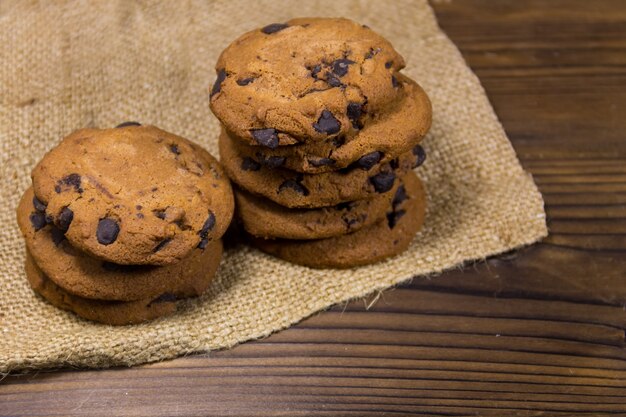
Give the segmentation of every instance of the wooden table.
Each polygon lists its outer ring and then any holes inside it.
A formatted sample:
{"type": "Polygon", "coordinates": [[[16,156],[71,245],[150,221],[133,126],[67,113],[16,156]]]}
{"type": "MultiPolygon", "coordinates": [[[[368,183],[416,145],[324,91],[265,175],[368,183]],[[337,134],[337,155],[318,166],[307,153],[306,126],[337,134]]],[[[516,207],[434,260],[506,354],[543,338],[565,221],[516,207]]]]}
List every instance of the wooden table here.
{"type": "Polygon", "coordinates": [[[544,242],[524,250],[468,265],[435,278],[415,278],[411,283],[371,299],[338,306],[264,340],[248,343],[227,351],[198,355],[141,367],[100,371],[71,371],[7,377],[0,386],[0,415],[133,415],[185,416],[196,415],[294,416],[525,415],[556,415],[584,412],[595,416],[626,411],[626,350],[624,341],[626,288],[626,1],[575,1],[455,0],[433,2],[441,25],[458,46],[483,83],[523,163],[533,174],[545,198],[551,234],[544,242]]]}

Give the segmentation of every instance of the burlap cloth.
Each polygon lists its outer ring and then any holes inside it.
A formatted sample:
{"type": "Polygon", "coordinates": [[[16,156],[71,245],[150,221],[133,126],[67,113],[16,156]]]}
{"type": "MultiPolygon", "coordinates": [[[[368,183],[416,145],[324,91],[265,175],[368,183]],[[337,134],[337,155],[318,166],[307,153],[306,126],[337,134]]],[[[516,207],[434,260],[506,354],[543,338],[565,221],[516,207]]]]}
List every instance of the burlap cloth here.
{"type": "Polygon", "coordinates": [[[98,367],[138,364],[195,352],[229,347],[244,341],[269,335],[333,304],[371,293],[423,274],[431,274],[473,259],[482,258],[537,241],[547,234],[542,198],[528,173],[524,172],[477,78],[466,65],[458,51],[438,26],[427,1],[274,1],[186,1],[138,2],[121,0],[90,2],[17,2],[0,4],[0,133],[1,148],[0,259],[0,372],[65,366],[98,367]],[[24,246],[13,214],[20,195],[30,184],[30,170],[46,151],[72,130],[87,126],[110,127],[128,119],[153,124],[198,142],[217,156],[218,123],[209,109],[208,89],[215,78],[214,64],[220,51],[242,32],[270,23],[283,21],[296,16],[346,16],[368,25],[390,40],[408,63],[405,73],[419,81],[433,100],[434,118],[431,131],[424,144],[429,160],[417,171],[429,190],[429,208],[425,227],[407,252],[386,262],[352,270],[313,270],[280,261],[243,245],[226,253],[215,283],[202,299],[186,302],[179,313],[141,326],[113,327],[83,321],[44,302],[30,291],[24,276],[24,246]]]}

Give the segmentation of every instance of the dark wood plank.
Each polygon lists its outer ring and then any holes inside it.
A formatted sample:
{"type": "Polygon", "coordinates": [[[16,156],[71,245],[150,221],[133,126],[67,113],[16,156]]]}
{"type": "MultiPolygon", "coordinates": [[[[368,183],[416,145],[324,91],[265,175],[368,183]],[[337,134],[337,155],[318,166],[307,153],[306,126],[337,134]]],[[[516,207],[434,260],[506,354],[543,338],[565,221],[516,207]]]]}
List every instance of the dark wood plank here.
{"type": "Polygon", "coordinates": [[[453,0],[433,2],[441,24],[479,76],[525,168],[533,174],[545,198],[551,235],[541,244],[430,277],[418,277],[399,288],[333,308],[269,338],[227,350],[128,369],[43,373],[6,377],[0,386],[0,416],[144,415],[349,416],[483,415],[488,416],[626,415],[626,308],[626,3],[620,0],[582,1],[453,0]]]}

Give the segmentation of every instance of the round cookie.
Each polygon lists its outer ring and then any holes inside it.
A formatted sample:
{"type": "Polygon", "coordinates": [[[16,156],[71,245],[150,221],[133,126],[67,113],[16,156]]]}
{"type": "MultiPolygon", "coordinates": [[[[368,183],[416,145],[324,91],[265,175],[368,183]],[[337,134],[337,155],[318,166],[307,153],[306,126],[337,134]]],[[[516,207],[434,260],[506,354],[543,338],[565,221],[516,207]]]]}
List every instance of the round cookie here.
{"type": "Polygon", "coordinates": [[[38,266],[49,279],[66,291],[77,296],[92,299],[126,301],[131,301],[149,298],[155,298],[164,293],[179,293],[190,287],[195,289],[195,293],[203,293],[208,282],[204,277],[214,275],[220,262],[222,253],[222,241],[218,240],[209,242],[204,250],[195,248],[189,256],[176,264],[164,266],[134,265],[119,265],[91,257],[71,246],[59,229],[50,224],[40,224],[37,218],[43,215],[33,204],[35,198],[31,187],[23,195],[17,210],[17,220],[28,249],[38,266]]]}
{"type": "Polygon", "coordinates": [[[312,208],[332,206],[344,202],[370,198],[388,191],[394,186],[397,177],[401,177],[414,168],[421,158],[412,151],[406,152],[390,162],[375,164],[368,169],[356,167],[342,170],[317,174],[304,174],[281,168],[274,168],[267,164],[262,164],[251,158],[242,156],[238,148],[246,146],[235,141],[228,141],[224,130],[219,139],[220,159],[225,170],[233,181],[246,190],[255,194],[263,196],[283,206],[291,208],[312,208]]]}
{"type": "MultiPolygon", "coordinates": [[[[271,149],[260,146],[242,147],[244,156],[252,157],[261,162],[274,163],[295,171],[306,173],[321,173],[344,168],[353,164],[364,166],[377,162],[386,162],[413,148],[419,143],[430,128],[432,111],[430,102],[426,94],[418,84],[399,73],[398,78],[399,83],[404,86],[397,100],[382,111],[371,116],[372,120],[361,129],[354,137],[348,140],[344,137],[337,137],[319,142],[306,143],[290,146],[282,146],[271,149]]],[[[228,140],[233,141],[241,140],[228,134],[228,140]]]]}
{"type": "Polygon", "coordinates": [[[392,189],[371,199],[347,202],[334,206],[315,209],[288,209],[262,197],[258,197],[239,188],[234,186],[236,205],[236,215],[246,232],[257,237],[268,238],[301,239],[318,239],[351,233],[368,226],[383,218],[397,192],[401,189],[400,181],[396,181],[392,189]]]}
{"type": "MultiPolygon", "coordinates": [[[[94,300],[76,296],[67,292],[50,280],[36,264],[30,254],[27,251],[26,262],[26,277],[33,290],[57,308],[70,311],[86,319],[110,325],[125,325],[136,324],[158,318],[176,311],[176,297],[170,294],[165,294],[160,297],[127,302],[94,300]]],[[[185,297],[193,296],[198,294],[187,293],[185,297]]]]}
{"type": "Polygon", "coordinates": [[[404,199],[400,196],[396,198],[386,218],[373,225],[350,234],[318,240],[267,240],[260,238],[251,238],[251,244],[265,252],[291,262],[315,268],[347,268],[374,263],[402,252],[408,248],[415,234],[421,227],[424,220],[426,203],[425,194],[422,184],[416,176],[412,174],[405,177],[405,192],[404,199]]]}
{"type": "Polygon", "coordinates": [[[231,220],[234,208],[234,199],[229,180],[216,160],[200,147],[187,140],[154,127],[131,124],[116,129],[81,129],[67,136],[58,146],[47,153],[32,172],[34,192],[47,218],[63,231],[73,246],[95,257],[119,264],[140,264],[163,265],[173,264],[184,258],[196,247],[203,248],[210,241],[219,239],[226,230],[231,220]]]}
{"type": "Polygon", "coordinates": [[[228,46],[221,54],[216,65],[217,78],[210,92],[210,103],[212,111],[227,129],[251,144],[255,143],[272,148],[306,141],[315,142],[357,131],[366,120],[396,98],[398,89],[397,74],[406,64],[388,41],[367,27],[343,18],[297,18],[284,23],[273,24],[245,33],[228,46]]]}

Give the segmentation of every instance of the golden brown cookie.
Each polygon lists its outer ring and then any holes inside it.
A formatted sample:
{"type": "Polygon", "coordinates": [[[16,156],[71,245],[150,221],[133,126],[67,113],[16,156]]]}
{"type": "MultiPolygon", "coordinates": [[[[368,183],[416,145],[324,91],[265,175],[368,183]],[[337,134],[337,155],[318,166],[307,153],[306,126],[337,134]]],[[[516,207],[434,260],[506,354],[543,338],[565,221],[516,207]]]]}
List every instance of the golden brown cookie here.
{"type": "MultiPolygon", "coordinates": [[[[236,215],[245,230],[253,236],[265,238],[302,239],[318,239],[351,233],[373,224],[385,216],[397,192],[402,192],[401,181],[397,181],[391,190],[367,200],[360,200],[342,203],[338,205],[313,209],[289,209],[279,205],[265,198],[256,196],[235,186],[234,190],[236,202],[236,215]]],[[[411,173],[406,175],[415,175],[411,173]]]]}
{"type": "MultiPolygon", "coordinates": [[[[350,166],[369,166],[378,162],[387,162],[416,147],[430,128],[431,120],[431,105],[427,95],[416,83],[399,73],[398,80],[403,87],[398,99],[380,112],[372,115],[372,119],[352,138],[336,137],[319,142],[313,142],[287,146],[282,146],[272,149],[261,146],[240,147],[245,151],[245,155],[263,164],[278,165],[296,171],[306,173],[319,173],[332,171],[350,166]]],[[[231,141],[242,140],[230,134],[226,138],[231,141]]]]}
{"type": "Polygon", "coordinates": [[[347,268],[374,263],[403,252],[410,244],[415,234],[422,226],[425,214],[426,202],[424,189],[418,178],[414,175],[408,175],[405,179],[405,195],[394,198],[394,202],[386,217],[373,225],[350,234],[318,240],[291,240],[281,239],[273,240],[250,237],[250,243],[265,252],[291,262],[315,268],[347,268]]]}
{"type": "Polygon", "coordinates": [[[200,147],[187,140],[152,126],[127,125],[113,129],[81,129],[69,135],[56,147],[47,153],[32,172],[33,188],[43,217],[61,229],[73,246],[98,258],[120,264],[141,264],[164,265],[175,263],[184,258],[196,247],[203,248],[209,241],[219,239],[228,227],[233,214],[234,200],[228,179],[215,159],[200,147]]]}
{"type": "MultiPolygon", "coordinates": [[[[176,299],[200,295],[194,288],[189,288],[178,294],[164,294],[158,297],[126,302],[120,301],[111,301],[93,300],[76,296],[67,292],[50,280],[35,263],[31,255],[27,251],[26,264],[26,276],[33,290],[53,305],[59,308],[73,312],[79,316],[89,320],[111,325],[124,325],[135,324],[158,318],[176,311],[176,299]]],[[[202,286],[206,287],[214,275],[208,272],[203,278],[205,281],[202,286]]]]}
{"type": "Polygon", "coordinates": [[[216,65],[217,78],[211,90],[211,109],[227,129],[251,144],[259,144],[270,148],[302,142],[315,142],[342,135],[352,134],[374,114],[396,98],[399,87],[397,72],[405,66],[404,61],[388,41],[367,27],[343,18],[299,18],[283,23],[273,24],[245,33],[228,46],[221,54],[216,65]]]}
{"type": "Polygon", "coordinates": [[[357,167],[336,171],[317,174],[304,174],[281,168],[274,168],[267,163],[261,164],[250,158],[243,155],[240,149],[248,146],[234,141],[228,141],[223,131],[219,139],[220,160],[231,179],[242,188],[257,195],[261,195],[283,206],[293,208],[312,208],[332,206],[345,202],[363,199],[369,199],[388,191],[393,187],[397,179],[412,170],[421,161],[420,156],[409,151],[388,162],[374,164],[364,168],[357,167]]]}
{"type": "Polygon", "coordinates": [[[137,265],[119,265],[91,257],[71,246],[60,230],[50,223],[39,228],[36,219],[40,214],[33,204],[35,198],[31,187],[23,195],[17,210],[18,224],[24,236],[29,252],[39,267],[49,279],[66,291],[77,296],[92,299],[127,301],[155,298],[165,293],[176,294],[190,287],[194,288],[198,294],[204,291],[206,280],[201,277],[216,270],[221,260],[222,250],[221,240],[210,241],[204,250],[194,249],[189,256],[175,264],[163,266],[137,265]]]}

